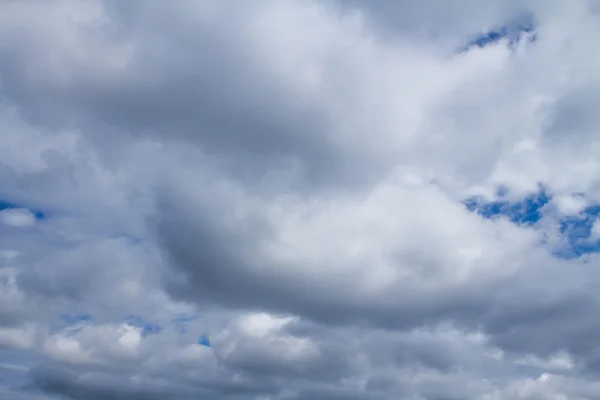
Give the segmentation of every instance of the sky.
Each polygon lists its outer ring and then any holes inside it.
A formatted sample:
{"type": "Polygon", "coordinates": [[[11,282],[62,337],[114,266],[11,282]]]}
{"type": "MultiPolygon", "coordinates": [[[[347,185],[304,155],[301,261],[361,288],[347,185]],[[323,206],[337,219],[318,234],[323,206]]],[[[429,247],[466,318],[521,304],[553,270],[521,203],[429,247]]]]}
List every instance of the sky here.
{"type": "Polygon", "coordinates": [[[248,2],[229,0],[6,0],[0,2],[0,398],[8,400],[524,400],[600,399],[600,113],[600,53],[594,50],[600,36],[600,2],[596,0],[259,0],[248,2]]]}

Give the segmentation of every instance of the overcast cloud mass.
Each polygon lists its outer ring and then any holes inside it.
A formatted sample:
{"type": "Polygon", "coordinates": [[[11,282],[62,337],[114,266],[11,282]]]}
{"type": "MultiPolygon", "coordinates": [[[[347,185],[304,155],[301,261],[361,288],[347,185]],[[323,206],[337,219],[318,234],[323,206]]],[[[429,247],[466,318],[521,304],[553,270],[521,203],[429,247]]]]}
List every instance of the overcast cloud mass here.
{"type": "Polygon", "coordinates": [[[0,398],[4,400],[586,400],[600,399],[600,87],[600,2],[593,0],[127,0],[4,0],[0,2],[0,398]]]}

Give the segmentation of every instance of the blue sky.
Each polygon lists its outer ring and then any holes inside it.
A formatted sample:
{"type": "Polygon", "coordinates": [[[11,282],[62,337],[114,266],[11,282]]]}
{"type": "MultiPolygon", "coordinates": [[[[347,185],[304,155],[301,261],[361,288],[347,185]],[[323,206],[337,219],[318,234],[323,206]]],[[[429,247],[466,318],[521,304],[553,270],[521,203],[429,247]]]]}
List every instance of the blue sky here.
{"type": "MultiPolygon", "coordinates": [[[[548,208],[552,200],[552,195],[542,186],[537,193],[530,194],[519,201],[501,200],[507,188],[501,186],[498,192],[499,200],[486,202],[481,198],[474,197],[465,200],[464,203],[469,210],[478,214],[487,219],[491,219],[500,217],[507,218],[515,224],[536,227],[545,214],[551,214],[552,208],[548,208]]],[[[600,209],[599,205],[589,205],[576,214],[561,217],[558,222],[561,235],[565,236],[568,244],[553,253],[558,257],[565,258],[575,258],[587,253],[594,253],[600,251],[600,239],[589,240],[594,222],[597,220],[600,209]]],[[[528,15],[515,20],[511,23],[482,33],[474,36],[465,47],[464,52],[473,46],[481,48],[503,41],[510,47],[519,43],[524,36],[530,41],[535,41],[537,37],[535,16],[528,15]]],[[[549,228],[544,226],[539,229],[549,228]]],[[[582,194],[573,194],[577,196],[582,194]]]]}
{"type": "Polygon", "coordinates": [[[47,217],[45,212],[41,210],[33,209],[30,208],[26,206],[3,200],[0,199],[0,211],[4,210],[15,209],[26,209],[33,213],[37,220],[42,220],[46,218],[47,217]]]}
{"type": "Polygon", "coordinates": [[[493,29],[474,34],[465,46],[463,51],[475,46],[481,48],[504,41],[509,47],[513,47],[525,39],[530,42],[534,42],[537,38],[536,25],[536,20],[535,15],[527,15],[517,18],[505,25],[497,27],[493,29]]]}
{"type": "MultiPolygon", "coordinates": [[[[506,218],[515,224],[529,226],[540,229],[549,229],[547,225],[539,224],[546,212],[552,219],[552,208],[548,208],[553,197],[542,189],[537,193],[530,195],[519,201],[506,201],[500,200],[487,202],[474,198],[469,199],[464,202],[468,209],[487,219],[506,218]]],[[[594,238],[590,239],[592,232],[592,228],[600,213],[600,205],[589,205],[575,215],[562,216],[557,222],[560,234],[566,238],[568,244],[553,252],[557,257],[566,258],[579,257],[584,254],[600,252],[600,239],[594,238]]]]}

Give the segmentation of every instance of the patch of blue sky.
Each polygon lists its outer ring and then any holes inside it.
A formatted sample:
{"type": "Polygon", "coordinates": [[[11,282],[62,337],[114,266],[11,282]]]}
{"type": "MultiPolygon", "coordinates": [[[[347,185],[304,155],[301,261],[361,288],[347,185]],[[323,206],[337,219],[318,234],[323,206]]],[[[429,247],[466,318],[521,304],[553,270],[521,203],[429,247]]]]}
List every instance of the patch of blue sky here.
{"type": "Polygon", "coordinates": [[[600,238],[593,237],[592,232],[593,227],[600,214],[600,205],[587,206],[583,211],[576,215],[564,218],[560,223],[560,231],[567,241],[567,245],[555,255],[565,258],[576,258],[588,253],[596,253],[600,252],[600,238]]]}
{"type": "Polygon", "coordinates": [[[43,220],[47,218],[47,214],[43,211],[31,208],[27,206],[19,204],[5,200],[0,200],[0,211],[4,210],[13,209],[27,209],[34,215],[37,220],[43,220]]]}
{"type": "Polygon", "coordinates": [[[536,25],[536,21],[534,16],[530,14],[525,14],[518,18],[513,20],[505,25],[475,34],[467,40],[467,43],[459,49],[459,52],[465,52],[474,47],[481,48],[504,41],[511,48],[515,47],[524,40],[529,42],[533,42],[537,40],[536,25]]]}
{"type": "Polygon", "coordinates": [[[187,332],[188,326],[189,323],[194,320],[200,317],[198,316],[200,315],[190,314],[180,314],[172,319],[171,321],[175,329],[179,334],[183,334],[187,332]]]}
{"type": "MultiPolygon", "coordinates": [[[[518,201],[501,200],[486,202],[480,198],[469,198],[463,202],[469,211],[474,212],[487,219],[506,218],[517,225],[536,226],[544,216],[544,207],[552,200],[552,196],[542,188],[536,193],[530,195],[518,201]]],[[[554,255],[561,258],[576,258],[589,253],[600,253],[600,238],[594,238],[592,230],[595,222],[600,215],[600,205],[590,205],[578,214],[562,217],[559,221],[559,231],[564,241],[563,245],[553,251],[554,255]]]]}
{"type": "Polygon", "coordinates": [[[151,322],[144,320],[141,316],[130,315],[125,318],[124,322],[130,325],[141,329],[141,336],[145,337],[152,334],[157,334],[162,332],[163,328],[161,325],[151,322]]]}
{"type": "Polygon", "coordinates": [[[211,347],[211,344],[210,339],[207,335],[203,334],[204,335],[200,335],[198,339],[198,344],[205,347],[211,347]]]}
{"type": "Polygon", "coordinates": [[[490,202],[484,202],[481,198],[473,197],[464,201],[464,203],[469,210],[477,213],[485,218],[505,217],[518,224],[536,224],[542,217],[542,208],[550,201],[551,197],[542,189],[538,192],[528,196],[517,202],[513,202],[501,200],[490,202]]]}
{"type": "Polygon", "coordinates": [[[88,324],[93,322],[92,316],[88,314],[63,314],[59,316],[59,317],[57,322],[50,327],[49,332],[50,334],[58,332],[63,330],[69,328],[70,331],[78,331],[84,326],[88,324]]]}
{"type": "MultiPolygon", "coordinates": [[[[88,324],[94,323],[94,319],[91,315],[82,313],[83,314],[64,314],[60,315],[57,321],[48,332],[52,334],[67,329],[72,332],[78,331],[88,324]]],[[[141,336],[146,337],[153,334],[158,334],[165,330],[163,326],[157,323],[148,321],[141,316],[133,315],[127,315],[123,320],[124,323],[141,329],[141,336]]],[[[187,331],[187,324],[198,317],[194,315],[181,315],[172,320],[173,327],[178,333],[182,334],[187,331]]],[[[207,335],[203,343],[200,343],[200,339],[206,336],[201,336],[198,343],[210,347],[210,342],[207,335]]]]}
{"type": "Polygon", "coordinates": [[[88,314],[77,314],[71,315],[67,314],[63,314],[59,317],[62,322],[63,322],[69,325],[76,324],[82,322],[91,322],[92,320],[92,316],[88,314]]]}

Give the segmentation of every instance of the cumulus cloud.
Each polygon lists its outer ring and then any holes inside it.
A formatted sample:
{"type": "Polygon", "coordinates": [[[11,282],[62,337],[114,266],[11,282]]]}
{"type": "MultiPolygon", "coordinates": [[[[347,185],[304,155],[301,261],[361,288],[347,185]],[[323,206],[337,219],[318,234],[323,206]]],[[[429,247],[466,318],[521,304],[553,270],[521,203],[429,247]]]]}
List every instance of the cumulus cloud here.
{"type": "Polygon", "coordinates": [[[234,2],[230,1],[29,1],[0,2],[0,349],[0,397],[10,399],[230,399],[234,400],[357,399],[465,399],[474,400],[599,398],[598,314],[600,181],[598,118],[600,56],[592,50],[599,32],[597,1],[344,1],[331,0],[234,2]]]}

